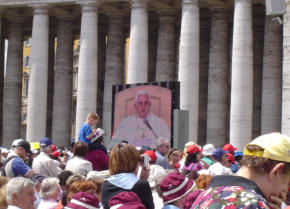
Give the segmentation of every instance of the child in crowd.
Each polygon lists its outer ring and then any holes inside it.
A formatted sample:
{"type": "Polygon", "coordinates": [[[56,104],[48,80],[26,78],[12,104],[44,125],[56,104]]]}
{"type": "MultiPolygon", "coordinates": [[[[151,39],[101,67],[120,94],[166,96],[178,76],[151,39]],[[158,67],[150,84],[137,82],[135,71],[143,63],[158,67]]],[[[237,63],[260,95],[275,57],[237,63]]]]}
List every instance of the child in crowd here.
{"type": "Polygon", "coordinates": [[[85,123],[81,126],[79,134],[79,141],[82,141],[88,144],[90,144],[92,143],[91,140],[96,137],[97,133],[97,131],[95,127],[96,125],[99,121],[100,120],[98,114],[93,112],[89,113],[88,115],[85,123]]]}

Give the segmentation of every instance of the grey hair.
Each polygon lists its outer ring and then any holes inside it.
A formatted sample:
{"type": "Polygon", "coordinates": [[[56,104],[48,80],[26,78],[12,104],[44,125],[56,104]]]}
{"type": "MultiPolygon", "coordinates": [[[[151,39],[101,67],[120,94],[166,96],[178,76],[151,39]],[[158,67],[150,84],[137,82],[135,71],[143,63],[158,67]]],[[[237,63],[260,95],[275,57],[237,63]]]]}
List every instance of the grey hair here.
{"type": "Polygon", "coordinates": [[[44,179],[41,184],[40,193],[40,197],[44,199],[46,199],[50,197],[52,195],[57,191],[59,190],[59,179],[54,177],[49,177],[45,179],[44,179]]]}
{"type": "Polygon", "coordinates": [[[12,203],[12,194],[15,193],[18,195],[21,193],[24,188],[28,186],[32,186],[33,188],[33,182],[29,179],[22,177],[16,177],[9,180],[9,181],[6,186],[6,196],[8,204],[12,203]]]}
{"type": "Polygon", "coordinates": [[[43,152],[48,153],[46,152],[50,152],[51,146],[50,145],[45,147],[40,147],[40,151],[43,152]]]}
{"type": "Polygon", "coordinates": [[[157,145],[156,143],[157,147],[161,146],[164,142],[166,142],[170,143],[169,139],[168,139],[164,137],[159,137],[157,140],[157,145]]]}
{"type": "Polygon", "coordinates": [[[150,97],[149,93],[143,90],[140,91],[138,91],[135,97],[135,103],[136,105],[138,101],[138,97],[144,95],[144,96],[148,96],[150,102],[150,97]]]}

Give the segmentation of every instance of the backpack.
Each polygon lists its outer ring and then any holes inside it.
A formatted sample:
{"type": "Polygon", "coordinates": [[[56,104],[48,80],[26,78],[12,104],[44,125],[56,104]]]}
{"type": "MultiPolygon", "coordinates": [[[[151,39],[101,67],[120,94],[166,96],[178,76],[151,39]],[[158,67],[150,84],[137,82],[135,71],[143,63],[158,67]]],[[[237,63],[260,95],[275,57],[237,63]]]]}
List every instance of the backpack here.
{"type": "Polygon", "coordinates": [[[15,158],[17,158],[17,156],[13,155],[15,156],[12,156],[7,159],[6,160],[3,165],[1,169],[0,170],[0,176],[6,176],[5,170],[5,166],[6,166],[8,162],[15,158]]]}

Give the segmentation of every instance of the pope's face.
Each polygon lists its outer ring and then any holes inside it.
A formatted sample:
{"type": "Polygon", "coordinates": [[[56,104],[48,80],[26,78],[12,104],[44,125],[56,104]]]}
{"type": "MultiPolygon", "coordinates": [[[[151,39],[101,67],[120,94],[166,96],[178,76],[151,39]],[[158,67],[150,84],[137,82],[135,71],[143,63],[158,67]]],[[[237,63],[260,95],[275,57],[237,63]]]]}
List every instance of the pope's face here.
{"type": "Polygon", "coordinates": [[[142,119],[147,117],[151,107],[151,103],[148,95],[139,95],[135,104],[134,103],[135,110],[137,114],[141,119],[142,117],[142,119]]]}

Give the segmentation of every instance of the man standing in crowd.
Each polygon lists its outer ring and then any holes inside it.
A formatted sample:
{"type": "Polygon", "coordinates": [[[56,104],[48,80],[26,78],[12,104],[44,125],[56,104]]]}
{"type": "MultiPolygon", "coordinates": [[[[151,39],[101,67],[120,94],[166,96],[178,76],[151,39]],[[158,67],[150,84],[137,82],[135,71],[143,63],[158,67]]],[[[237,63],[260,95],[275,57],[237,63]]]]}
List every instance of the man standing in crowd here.
{"type": "Polygon", "coordinates": [[[281,205],[281,201],[285,201],[290,181],[290,137],[276,133],[264,135],[257,138],[247,145],[244,151],[244,156],[240,163],[241,166],[236,176],[232,175],[226,175],[214,176],[212,179],[208,190],[204,191],[196,200],[193,204],[193,209],[214,208],[277,208],[277,203],[281,205]]]}
{"type": "Polygon", "coordinates": [[[136,146],[143,146],[141,145],[152,147],[150,148],[155,148],[157,137],[163,137],[170,138],[170,130],[163,119],[150,112],[152,103],[151,104],[150,96],[147,92],[143,91],[139,91],[136,95],[134,104],[135,114],[127,116],[125,119],[123,119],[113,136],[113,140],[121,141],[124,140],[129,140],[129,144],[136,146]]]}
{"type": "MultiPolygon", "coordinates": [[[[238,149],[236,148],[231,144],[227,144],[223,146],[223,150],[226,151],[230,152],[228,153],[231,154],[233,156],[235,156],[235,151],[238,149]]],[[[233,173],[236,173],[237,172],[239,168],[238,169],[238,164],[236,163],[232,163],[230,167],[230,169],[231,169],[233,173]]]]}
{"type": "Polygon", "coordinates": [[[160,137],[157,139],[156,152],[157,161],[156,159],[156,165],[158,165],[164,168],[165,169],[171,169],[171,168],[165,156],[168,154],[170,147],[170,143],[168,139],[163,137],[160,137]]]}
{"type": "Polygon", "coordinates": [[[33,161],[32,168],[36,173],[49,177],[57,177],[57,176],[59,173],[56,163],[50,157],[52,141],[48,138],[44,138],[40,140],[40,153],[33,161]]]}
{"type": "Polygon", "coordinates": [[[34,173],[31,169],[24,161],[28,154],[31,155],[32,153],[30,149],[30,144],[26,141],[22,139],[16,139],[12,144],[12,150],[7,157],[7,159],[4,166],[3,165],[5,174],[4,175],[10,178],[12,178],[18,176],[22,176],[28,178],[30,178],[34,173]]]}
{"type": "Polygon", "coordinates": [[[34,209],[34,202],[36,199],[34,195],[34,192],[33,183],[31,180],[21,177],[17,177],[12,179],[11,179],[6,186],[6,195],[7,199],[8,207],[7,209],[34,209]]]}

